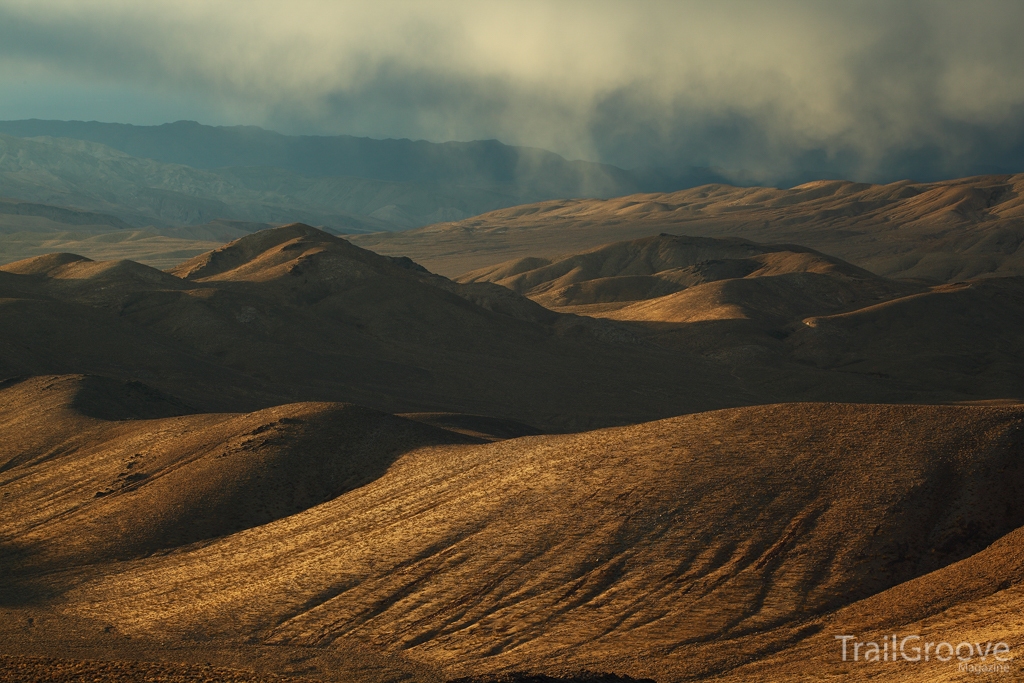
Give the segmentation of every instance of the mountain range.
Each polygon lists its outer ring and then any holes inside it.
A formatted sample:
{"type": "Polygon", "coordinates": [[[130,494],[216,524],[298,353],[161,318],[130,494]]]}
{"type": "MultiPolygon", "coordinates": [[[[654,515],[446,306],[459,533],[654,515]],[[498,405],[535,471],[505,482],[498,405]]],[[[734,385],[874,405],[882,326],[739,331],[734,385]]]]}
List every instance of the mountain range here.
{"type": "Polygon", "coordinates": [[[287,136],[254,127],[213,127],[185,121],[158,126],[31,120],[0,122],[0,159],[4,160],[0,196],[110,213],[138,226],[172,227],[218,219],[281,222],[300,219],[348,232],[400,229],[471,216],[495,208],[555,197],[616,196],[643,188],[637,179],[622,169],[592,162],[570,161],[542,149],[508,146],[494,140],[438,143],[396,139],[380,140],[342,136],[287,136]]]}

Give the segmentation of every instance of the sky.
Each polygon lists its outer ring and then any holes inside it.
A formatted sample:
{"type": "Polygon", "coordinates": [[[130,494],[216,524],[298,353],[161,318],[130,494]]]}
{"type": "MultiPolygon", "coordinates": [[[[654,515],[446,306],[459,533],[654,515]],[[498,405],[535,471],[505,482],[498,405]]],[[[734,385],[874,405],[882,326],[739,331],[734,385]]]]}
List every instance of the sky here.
{"type": "Polygon", "coordinates": [[[344,134],[439,141],[489,139],[550,149],[568,157],[607,162],[627,168],[658,167],[680,172],[693,167],[709,167],[738,182],[782,185],[825,176],[867,181],[924,180],[984,173],[1024,171],[1024,3],[1016,1],[784,2],[606,2],[601,0],[389,2],[223,0],[0,0],[0,120],[34,118],[156,124],[185,119],[213,125],[254,124],[289,134],[344,134]]]}

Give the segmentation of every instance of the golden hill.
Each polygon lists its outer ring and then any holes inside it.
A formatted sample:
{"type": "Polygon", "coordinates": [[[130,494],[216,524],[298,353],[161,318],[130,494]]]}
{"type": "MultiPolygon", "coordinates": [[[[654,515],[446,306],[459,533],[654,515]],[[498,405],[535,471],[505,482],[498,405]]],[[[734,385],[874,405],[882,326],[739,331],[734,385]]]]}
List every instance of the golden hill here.
{"type": "MultiPolygon", "coordinates": [[[[449,676],[510,670],[556,671],[582,667],[667,681],[726,676],[738,680],[806,680],[809,674],[866,679],[886,672],[839,662],[833,635],[921,628],[940,636],[1001,640],[1024,647],[1024,624],[1009,618],[1024,572],[1019,540],[1024,414],[1019,407],[902,406],[801,404],[731,409],[579,434],[528,437],[485,444],[361,408],[299,404],[246,415],[181,414],[180,402],[141,388],[84,377],[50,377],[11,383],[0,391],[2,442],[24,435],[27,443],[0,473],[7,520],[2,531],[6,557],[35,572],[5,573],[3,597],[8,610],[28,597],[48,619],[140,641],[200,647],[265,647],[375,653],[449,676]],[[108,417],[87,416],[78,406],[85,391],[105,398],[108,417]],[[153,414],[147,419],[126,419],[132,409],[153,414]]],[[[924,663],[899,669],[922,680],[947,680],[952,669],[924,663]]],[[[344,674],[317,670],[318,678],[344,674]]]]}
{"type": "Polygon", "coordinates": [[[918,290],[914,285],[886,280],[840,260],[794,245],[769,246],[738,239],[717,239],[663,234],[653,237],[611,244],[553,261],[540,258],[519,259],[458,276],[456,282],[496,282],[553,310],[627,320],[686,322],[732,317],[750,317],[724,310],[708,313],[704,300],[713,299],[712,309],[747,307],[755,317],[760,314],[785,322],[800,314],[848,309],[918,290]],[[709,287],[707,283],[724,283],[709,287]]]}
{"type": "Polygon", "coordinates": [[[617,321],[648,342],[723,362],[764,400],[831,399],[806,383],[809,368],[832,371],[840,385],[857,376],[885,379],[887,387],[866,400],[906,401],[924,386],[971,388],[991,398],[1018,398],[1024,390],[1017,367],[1024,348],[1017,312],[1024,311],[1024,292],[1021,277],[988,277],[957,284],[928,286],[920,283],[883,278],[832,257],[794,245],[765,245],[734,239],[661,235],[607,245],[556,259],[536,257],[518,259],[462,275],[457,282],[494,282],[559,312],[617,321]]]}
{"type": "Polygon", "coordinates": [[[224,535],[281,518],[319,504],[380,476],[399,453],[426,444],[470,442],[454,433],[353,406],[336,404],[292,404],[241,416],[226,414],[193,414],[143,420],[138,418],[162,412],[182,412],[173,402],[142,386],[89,376],[49,376],[19,382],[3,392],[0,418],[11,436],[18,431],[45,441],[33,451],[24,440],[6,439],[0,455],[0,470],[32,469],[6,490],[5,502],[26,512],[5,521],[0,530],[4,538],[18,538],[19,546],[50,548],[38,558],[52,568],[89,560],[132,557],[224,535]],[[48,521],[44,534],[38,530],[43,519],[48,521]]]}
{"type": "Polygon", "coordinates": [[[672,193],[634,195],[603,200],[557,200],[503,209],[453,223],[443,223],[407,232],[352,236],[353,242],[380,253],[407,255],[434,271],[451,276],[520,258],[541,256],[546,259],[581,252],[603,244],[649,236],[664,232],[709,237],[737,237],[768,244],[799,244],[842,259],[879,275],[949,282],[985,275],[1024,275],[1024,253],[1019,250],[1024,237],[1024,174],[976,177],[933,183],[898,182],[883,186],[841,181],[819,181],[788,189],[709,185],[672,193]]]}
{"type": "MultiPolygon", "coordinates": [[[[853,377],[879,377],[891,393],[877,393],[871,401],[915,401],[913,394],[928,386],[971,391],[995,399],[1018,399],[1024,392],[1018,361],[1024,353],[1024,334],[1017,311],[1024,312],[1024,277],[993,277],[923,289],[897,282],[875,282],[811,273],[791,273],[780,275],[726,279],[694,286],[676,293],[630,303],[579,306],[565,309],[632,324],[646,331],[653,343],[729,362],[738,376],[746,377],[750,387],[760,380],[795,389],[808,368],[832,372],[840,384],[853,377]]],[[[826,399],[828,394],[805,393],[805,398],[826,399]]]]}

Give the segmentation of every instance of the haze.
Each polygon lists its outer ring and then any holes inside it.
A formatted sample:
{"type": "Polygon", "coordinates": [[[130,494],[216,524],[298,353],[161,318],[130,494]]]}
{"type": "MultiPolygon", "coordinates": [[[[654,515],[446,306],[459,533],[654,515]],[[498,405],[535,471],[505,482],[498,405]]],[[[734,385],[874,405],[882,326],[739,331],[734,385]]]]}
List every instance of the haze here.
{"type": "Polygon", "coordinates": [[[691,167],[713,167],[733,182],[783,185],[826,176],[880,182],[906,177],[923,180],[1018,170],[1024,155],[1024,50],[1018,38],[1024,7],[1010,2],[801,3],[531,2],[242,2],[153,2],[142,4],[113,0],[5,0],[0,3],[0,119],[89,119],[147,124],[185,118],[213,124],[254,124],[288,133],[346,134],[445,141],[493,138],[629,168],[660,166],[681,172],[691,167]]]}

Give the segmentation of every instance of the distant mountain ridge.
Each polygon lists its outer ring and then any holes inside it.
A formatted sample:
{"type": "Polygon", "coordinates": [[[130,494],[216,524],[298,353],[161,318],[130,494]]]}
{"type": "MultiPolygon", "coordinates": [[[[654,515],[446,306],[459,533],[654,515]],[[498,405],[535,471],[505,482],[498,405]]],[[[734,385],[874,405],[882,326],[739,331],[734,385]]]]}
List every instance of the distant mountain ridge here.
{"type": "MultiPolygon", "coordinates": [[[[495,140],[436,143],[403,139],[379,140],[349,136],[289,136],[251,126],[216,127],[185,121],[155,126],[104,123],[29,120],[0,122],[0,198],[113,216],[134,228],[151,227],[160,230],[224,220],[280,225],[297,220],[347,234],[401,230],[465,218],[523,203],[569,197],[612,197],[639,191],[638,176],[613,166],[584,161],[572,161],[543,149],[509,146],[495,140]]],[[[0,232],[24,232],[26,221],[0,217],[0,232]]],[[[38,221],[28,232],[47,231],[38,221]]]]}
{"type": "MultiPolygon", "coordinates": [[[[20,201],[0,199],[0,214],[7,216],[27,216],[44,218],[60,224],[78,226],[104,226],[118,230],[131,229],[130,225],[115,217],[98,213],[64,208],[51,205],[20,201]]],[[[0,233],[5,231],[0,227],[0,233]]]]}
{"type": "MultiPolygon", "coordinates": [[[[248,187],[245,181],[232,175],[134,157],[101,144],[66,138],[20,138],[0,134],[0,196],[34,204],[114,216],[128,225],[164,228],[204,223],[218,219],[284,223],[292,215],[304,215],[307,221],[329,225],[335,229],[354,232],[388,229],[389,223],[335,208],[344,201],[303,201],[291,194],[264,187],[248,187]]],[[[57,219],[59,211],[51,208],[50,215],[57,219]]]]}
{"type": "Polygon", "coordinates": [[[95,122],[26,120],[0,122],[0,133],[20,137],[62,137],[99,143],[136,157],[206,169],[233,167],[275,167],[310,177],[351,176],[378,180],[483,187],[508,186],[524,196],[542,195],[547,198],[589,196],[609,197],[641,190],[632,174],[615,166],[585,161],[572,161],[544,149],[507,145],[495,140],[438,143],[405,139],[375,139],[351,136],[290,136],[253,126],[207,126],[189,120],[153,126],[95,122]]]}
{"type": "MultiPolygon", "coordinates": [[[[56,223],[78,225],[77,220],[65,221],[69,211],[107,214],[133,227],[150,226],[160,230],[221,220],[277,224],[289,223],[294,217],[342,233],[398,230],[445,220],[453,220],[520,202],[518,198],[498,190],[460,186],[422,185],[345,176],[313,178],[275,167],[238,167],[209,170],[133,156],[100,143],[59,137],[21,138],[0,133],[0,196],[13,206],[27,203],[51,206],[45,213],[56,223]]],[[[0,232],[19,232],[18,222],[0,215],[0,232]]]]}

